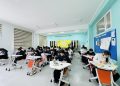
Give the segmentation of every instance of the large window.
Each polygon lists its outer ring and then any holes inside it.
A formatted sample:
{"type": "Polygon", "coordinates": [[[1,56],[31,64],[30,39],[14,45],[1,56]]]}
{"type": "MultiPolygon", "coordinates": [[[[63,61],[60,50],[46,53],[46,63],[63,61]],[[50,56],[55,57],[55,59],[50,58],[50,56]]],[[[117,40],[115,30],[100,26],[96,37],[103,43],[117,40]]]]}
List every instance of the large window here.
{"type": "Polygon", "coordinates": [[[26,49],[27,48],[32,46],[32,32],[27,32],[29,31],[22,30],[15,28],[14,31],[14,46],[15,50],[20,47],[22,47],[26,49]]]}
{"type": "Polygon", "coordinates": [[[107,13],[107,14],[99,20],[99,21],[96,26],[97,26],[97,34],[99,34],[105,31],[111,27],[111,15],[110,11],[108,12],[107,13]]]}

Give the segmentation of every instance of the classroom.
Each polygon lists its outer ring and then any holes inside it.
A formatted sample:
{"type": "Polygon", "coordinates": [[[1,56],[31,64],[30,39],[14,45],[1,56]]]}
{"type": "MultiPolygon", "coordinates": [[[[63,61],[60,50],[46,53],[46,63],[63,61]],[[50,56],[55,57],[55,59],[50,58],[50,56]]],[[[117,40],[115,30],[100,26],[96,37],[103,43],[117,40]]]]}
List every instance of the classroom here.
{"type": "Polygon", "coordinates": [[[120,26],[120,0],[0,0],[0,86],[120,86],[120,26]]]}

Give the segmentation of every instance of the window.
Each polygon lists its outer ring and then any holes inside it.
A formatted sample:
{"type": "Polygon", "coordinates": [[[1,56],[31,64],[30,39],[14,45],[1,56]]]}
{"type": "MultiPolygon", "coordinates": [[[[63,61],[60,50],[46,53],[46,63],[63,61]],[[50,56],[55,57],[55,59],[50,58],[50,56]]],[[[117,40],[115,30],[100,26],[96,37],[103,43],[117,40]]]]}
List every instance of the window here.
{"type": "Polygon", "coordinates": [[[14,46],[15,50],[19,48],[20,47],[22,47],[26,49],[27,48],[32,46],[32,32],[27,32],[29,31],[22,30],[15,28],[14,31],[14,46]]]}
{"type": "Polygon", "coordinates": [[[110,10],[104,17],[100,19],[101,20],[97,23],[96,27],[97,25],[97,34],[99,34],[103,32],[104,32],[111,27],[111,15],[110,10]]]}

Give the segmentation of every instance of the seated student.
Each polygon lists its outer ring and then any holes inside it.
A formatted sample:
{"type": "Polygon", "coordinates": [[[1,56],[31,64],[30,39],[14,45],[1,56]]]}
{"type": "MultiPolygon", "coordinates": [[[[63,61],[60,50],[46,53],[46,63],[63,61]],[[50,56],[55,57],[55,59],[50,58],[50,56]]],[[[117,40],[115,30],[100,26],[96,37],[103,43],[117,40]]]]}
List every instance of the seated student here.
{"type": "Polygon", "coordinates": [[[70,47],[68,50],[70,60],[71,58],[72,60],[73,52],[71,48],[70,47]]]}
{"type": "Polygon", "coordinates": [[[39,46],[37,46],[36,50],[36,54],[37,56],[41,56],[41,53],[43,53],[43,51],[41,47],[39,46]]]}
{"type": "MultiPolygon", "coordinates": [[[[94,58],[95,54],[92,48],[91,48],[87,51],[86,55],[93,56],[94,58]]],[[[88,61],[88,58],[84,58],[84,63],[86,64],[90,63],[88,61]]]]}
{"type": "Polygon", "coordinates": [[[47,61],[51,61],[52,56],[51,56],[51,51],[49,47],[48,46],[45,52],[46,53],[50,54],[50,55],[47,55],[47,61]]]}
{"type": "MultiPolygon", "coordinates": [[[[65,62],[71,63],[71,59],[70,61],[69,57],[65,56],[65,54],[64,50],[62,50],[58,53],[60,53],[56,58],[56,60],[63,61],[67,61],[65,62]]],[[[54,82],[57,83],[59,82],[60,74],[61,70],[54,70],[54,82]]],[[[67,67],[64,72],[64,73],[67,72],[67,67]]]]}
{"type": "Polygon", "coordinates": [[[82,55],[87,55],[87,47],[84,47],[84,45],[81,49],[80,53],[81,55],[81,61],[86,64],[86,57],[82,55]]]}
{"type": "Polygon", "coordinates": [[[71,61],[67,55],[66,55],[64,50],[62,50],[58,53],[60,53],[56,58],[56,60],[63,61],[67,61],[65,62],[71,63],[71,61]]]}
{"type": "Polygon", "coordinates": [[[0,59],[8,59],[8,51],[6,49],[2,48],[0,48],[0,59]]]}
{"type": "Polygon", "coordinates": [[[79,52],[80,56],[81,55],[87,52],[87,49],[83,44],[79,52]]]}
{"type": "Polygon", "coordinates": [[[69,57],[68,49],[67,48],[64,50],[65,56],[69,57]]]}
{"type": "Polygon", "coordinates": [[[52,56],[53,58],[57,56],[58,54],[57,50],[54,48],[53,48],[52,52],[52,56]]]}
{"type": "Polygon", "coordinates": [[[22,55],[22,56],[15,58],[14,62],[16,65],[17,61],[24,59],[26,59],[26,51],[22,49],[24,48],[21,47],[19,48],[18,49],[18,50],[16,54],[17,55],[22,55]]]}
{"type": "MultiPolygon", "coordinates": [[[[103,56],[100,56],[96,55],[93,60],[94,61],[98,63],[105,64],[113,64],[112,60],[110,58],[111,55],[109,51],[104,51],[102,55],[103,56]]],[[[117,81],[119,78],[120,77],[119,74],[114,71],[113,73],[113,77],[114,81],[117,81]]],[[[95,67],[93,67],[92,72],[94,76],[96,76],[96,72],[95,67]]]]}

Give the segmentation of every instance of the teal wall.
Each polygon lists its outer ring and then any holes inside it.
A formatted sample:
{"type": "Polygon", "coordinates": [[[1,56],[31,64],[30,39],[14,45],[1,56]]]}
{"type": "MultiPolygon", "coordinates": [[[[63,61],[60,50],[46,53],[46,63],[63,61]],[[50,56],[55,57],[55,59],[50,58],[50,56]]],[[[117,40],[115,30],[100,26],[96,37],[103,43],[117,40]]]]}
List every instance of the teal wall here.
{"type": "MultiPolygon", "coordinates": [[[[73,33],[75,34],[68,34],[62,35],[64,34],[58,35],[52,35],[47,37],[47,42],[49,43],[49,41],[53,41],[62,40],[78,40],[80,44],[81,45],[85,44],[87,47],[88,43],[88,37],[87,33],[75,33],[77,34],[73,33]]],[[[49,45],[50,44],[48,44],[48,45],[49,45]]]]}
{"type": "Polygon", "coordinates": [[[117,63],[119,67],[118,69],[120,74],[120,0],[105,0],[103,5],[102,5],[100,9],[97,13],[96,16],[92,21],[89,26],[88,34],[89,32],[88,36],[89,34],[89,46],[94,48],[93,43],[94,45],[94,38],[96,35],[96,24],[100,19],[101,17],[105,15],[106,12],[110,10],[111,12],[112,24],[112,28],[110,29],[116,28],[117,34],[117,55],[118,53],[117,57],[118,59],[117,63]]]}

